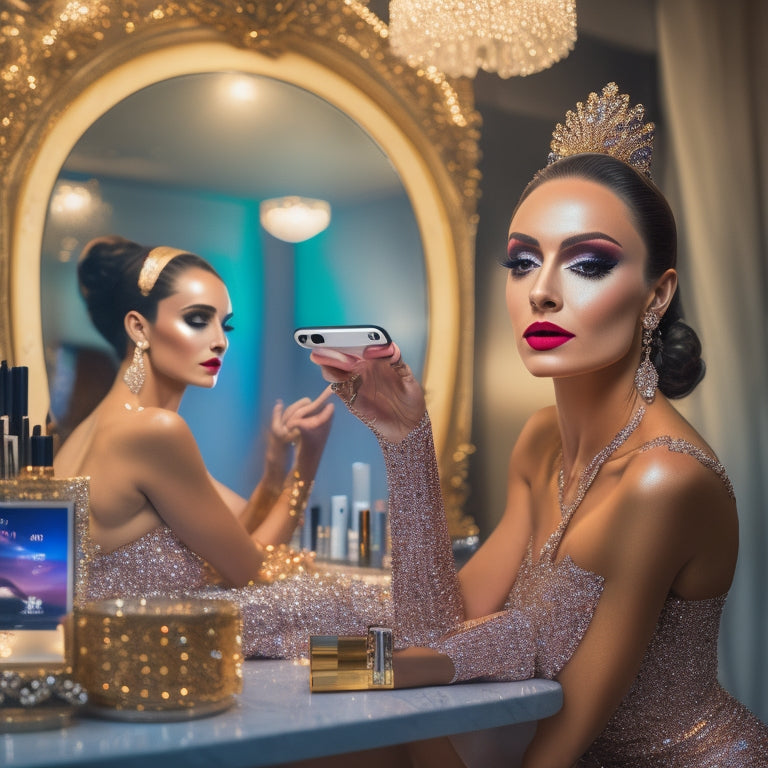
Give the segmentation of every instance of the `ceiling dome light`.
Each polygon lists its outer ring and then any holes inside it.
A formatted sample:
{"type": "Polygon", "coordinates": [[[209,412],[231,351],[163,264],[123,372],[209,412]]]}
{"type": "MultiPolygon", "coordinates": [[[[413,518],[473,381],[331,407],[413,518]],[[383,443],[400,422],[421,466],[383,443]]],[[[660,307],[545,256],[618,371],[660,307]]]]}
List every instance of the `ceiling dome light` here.
{"type": "Polygon", "coordinates": [[[274,237],[287,242],[296,243],[310,239],[326,229],[329,225],[331,217],[331,206],[327,201],[296,196],[288,196],[263,200],[260,205],[260,220],[262,227],[274,237]]]}

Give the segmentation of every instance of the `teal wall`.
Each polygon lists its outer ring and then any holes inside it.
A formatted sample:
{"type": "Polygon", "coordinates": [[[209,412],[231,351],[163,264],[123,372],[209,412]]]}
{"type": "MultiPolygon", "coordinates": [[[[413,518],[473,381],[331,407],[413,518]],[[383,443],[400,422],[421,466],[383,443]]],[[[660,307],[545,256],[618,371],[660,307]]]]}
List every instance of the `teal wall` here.
{"type": "MultiPolygon", "coordinates": [[[[257,202],[202,193],[98,179],[102,208],[86,220],[69,219],[65,225],[50,214],[44,238],[42,276],[43,329],[52,382],[56,382],[55,353],[57,346],[109,348],[91,325],[77,290],[76,261],[82,247],[90,238],[112,232],[148,245],[166,244],[187,249],[208,259],[225,280],[232,300],[235,328],[215,390],[188,388],[180,410],[194,432],[209,470],[216,478],[246,496],[260,476],[263,454],[263,431],[277,397],[287,403],[305,395],[316,396],[326,387],[317,369],[292,339],[292,328],[305,324],[373,323],[385,326],[402,347],[405,357],[419,374],[423,368],[427,311],[423,257],[418,230],[406,195],[350,205],[334,204],[331,227],[316,238],[295,246],[278,241],[260,230],[257,202]],[[70,260],[60,261],[60,253],[70,251],[70,260]]],[[[334,424],[310,503],[327,506],[333,493],[351,493],[351,462],[364,460],[372,465],[372,496],[386,498],[386,480],[377,444],[369,432],[337,402],[334,424]]],[[[54,414],[62,398],[53,395],[54,414]]]]}

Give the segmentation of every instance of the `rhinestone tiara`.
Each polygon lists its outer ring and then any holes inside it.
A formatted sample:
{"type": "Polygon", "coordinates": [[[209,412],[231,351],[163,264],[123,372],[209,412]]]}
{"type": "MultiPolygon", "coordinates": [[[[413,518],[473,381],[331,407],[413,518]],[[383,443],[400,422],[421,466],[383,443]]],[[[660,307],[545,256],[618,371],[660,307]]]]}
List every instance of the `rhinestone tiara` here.
{"type": "Polygon", "coordinates": [[[570,109],[566,114],[565,125],[558,123],[553,132],[547,165],[569,155],[592,152],[610,155],[624,162],[649,177],[655,130],[654,122],[644,123],[644,108],[640,103],[630,109],[628,94],[620,94],[617,84],[611,81],[603,89],[600,95],[594,92],[590,93],[586,101],[577,103],[575,112],[570,109]]]}

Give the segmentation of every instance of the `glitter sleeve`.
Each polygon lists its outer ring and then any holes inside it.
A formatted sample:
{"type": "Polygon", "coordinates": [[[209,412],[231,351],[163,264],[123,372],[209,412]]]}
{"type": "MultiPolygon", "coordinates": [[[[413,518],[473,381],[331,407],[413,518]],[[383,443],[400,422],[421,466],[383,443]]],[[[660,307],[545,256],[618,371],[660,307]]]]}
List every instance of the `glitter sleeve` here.
{"type": "Polygon", "coordinates": [[[521,611],[509,610],[480,619],[464,621],[463,603],[445,516],[429,416],[425,415],[422,421],[403,442],[394,445],[380,438],[388,475],[390,499],[390,520],[392,543],[392,585],[395,620],[396,644],[400,647],[412,645],[429,646],[450,656],[456,673],[451,682],[481,677],[512,680],[532,678],[534,666],[534,641],[529,621],[521,611]]]}
{"type": "Polygon", "coordinates": [[[388,477],[390,526],[392,543],[392,588],[395,610],[395,642],[398,647],[413,646],[433,646],[441,636],[458,625],[464,618],[462,601],[443,504],[430,420],[426,413],[419,425],[400,443],[391,443],[379,436],[388,477]]]}
{"type": "Polygon", "coordinates": [[[467,621],[442,637],[433,647],[451,657],[454,666],[455,674],[451,682],[480,678],[491,678],[495,680],[522,680],[534,677],[535,651],[534,633],[529,616],[518,610],[505,610],[485,617],[467,621]]]}

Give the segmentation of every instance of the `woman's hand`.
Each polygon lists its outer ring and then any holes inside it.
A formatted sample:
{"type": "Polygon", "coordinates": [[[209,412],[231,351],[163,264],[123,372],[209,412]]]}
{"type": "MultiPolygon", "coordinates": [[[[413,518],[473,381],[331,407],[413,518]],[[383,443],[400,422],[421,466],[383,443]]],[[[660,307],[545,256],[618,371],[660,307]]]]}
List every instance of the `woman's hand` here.
{"type": "Polygon", "coordinates": [[[284,409],[281,414],[282,428],[292,443],[297,444],[300,453],[317,455],[318,461],[326,442],[331,429],[334,406],[329,400],[331,393],[331,387],[326,387],[320,395],[312,401],[308,396],[293,403],[284,409]]]}
{"type": "Polygon", "coordinates": [[[408,365],[402,361],[400,350],[394,342],[387,345],[366,348],[362,358],[337,352],[313,351],[309,359],[321,367],[323,377],[332,383],[332,387],[354,414],[386,440],[395,443],[402,441],[422,419],[426,409],[423,391],[408,365]]]}
{"type": "Polygon", "coordinates": [[[307,396],[285,406],[282,401],[277,401],[273,408],[267,442],[265,469],[265,480],[278,489],[282,486],[291,445],[297,446],[297,462],[303,465],[300,469],[305,475],[309,472],[309,479],[313,478],[331,429],[334,406],[329,400],[332,391],[328,386],[314,401],[307,396]]]}

